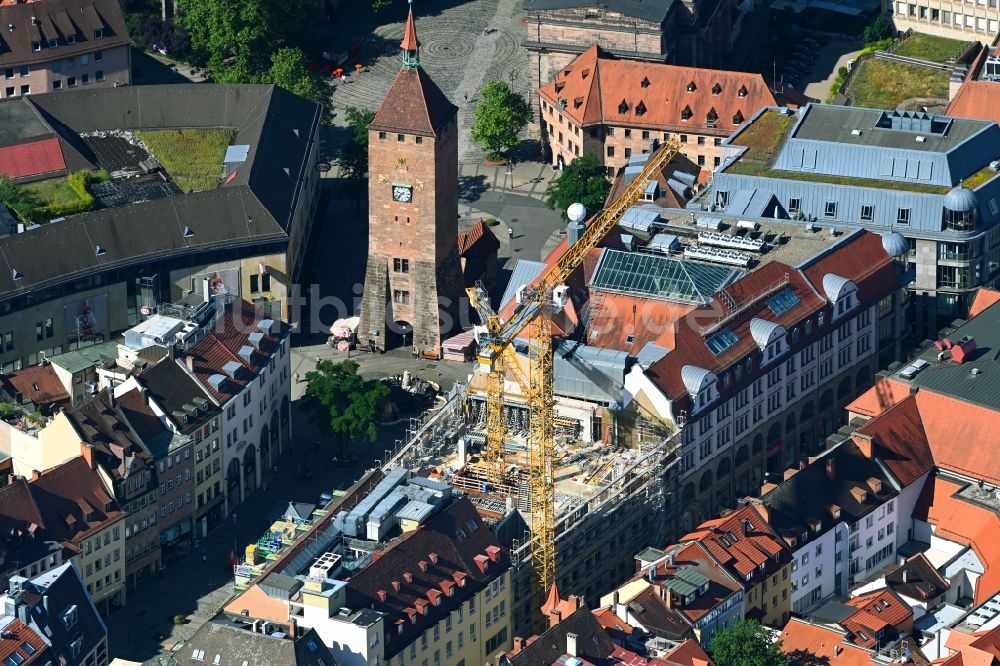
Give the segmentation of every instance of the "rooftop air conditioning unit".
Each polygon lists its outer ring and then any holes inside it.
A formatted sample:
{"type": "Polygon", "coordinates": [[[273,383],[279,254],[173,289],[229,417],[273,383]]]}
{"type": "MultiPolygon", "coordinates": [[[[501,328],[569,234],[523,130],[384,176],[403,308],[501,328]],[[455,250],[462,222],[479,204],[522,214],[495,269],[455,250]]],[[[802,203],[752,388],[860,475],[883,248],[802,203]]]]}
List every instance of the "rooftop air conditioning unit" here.
{"type": "Polygon", "coordinates": [[[915,138],[915,139],[918,143],[922,143],[926,141],[926,137],[921,135],[920,135],[915,138]]]}
{"type": "Polygon", "coordinates": [[[860,136],[862,133],[863,132],[859,129],[854,129],[850,131],[853,136],[860,136]]]}

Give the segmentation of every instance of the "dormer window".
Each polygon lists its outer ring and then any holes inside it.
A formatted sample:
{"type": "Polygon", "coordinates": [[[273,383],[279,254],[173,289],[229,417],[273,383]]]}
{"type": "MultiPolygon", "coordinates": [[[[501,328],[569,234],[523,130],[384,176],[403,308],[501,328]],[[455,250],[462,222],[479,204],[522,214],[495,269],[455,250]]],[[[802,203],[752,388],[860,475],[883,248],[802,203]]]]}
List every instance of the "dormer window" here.
{"type": "Polygon", "coordinates": [[[741,98],[747,97],[748,95],[748,91],[746,87],[742,85],[738,92],[738,96],[741,98]]]}
{"type": "Polygon", "coordinates": [[[32,51],[37,52],[41,51],[41,46],[42,42],[40,40],[38,41],[33,41],[32,44],[32,51]]]}
{"type": "Polygon", "coordinates": [[[75,44],[75,34],[71,34],[66,36],[66,38],[67,44],[71,45],[75,44]]]}
{"type": "Polygon", "coordinates": [[[587,79],[589,75],[590,71],[589,69],[583,69],[581,73],[582,77],[582,79],[587,79]]]}
{"type": "Polygon", "coordinates": [[[737,111],[734,115],[732,119],[733,125],[737,126],[743,123],[745,119],[741,111],[737,111]]]}
{"type": "Polygon", "coordinates": [[[718,114],[713,107],[706,116],[706,123],[709,128],[714,128],[718,119],[718,114]]]}
{"type": "Polygon", "coordinates": [[[687,85],[687,92],[690,93],[696,92],[697,88],[696,84],[692,81],[687,85]]]}
{"type": "Polygon", "coordinates": [[[638,105],[636,106],[635,111],[636,115],[639,116],[643,115],[647,110],[645,106],[643,101],[640,101],[638,105]]]}
{"type": "Polygon", "coordinates": [[[722,90],[721,85],[717,83],[716,82],[712,89],[712,94],[713,96],[717,96],[721,94],[722,90]]]}
{"type": "Polygon", "coordinates": [[[691,117],[693,115],[692,111],[689,106],[684,106],[686,107],[682,110],[681,117],[682,121],[688,121],[691,117]]]}
{"type": "Polygon", "coordinates": [[[48,43],[50,48],[57,48],[58,46],[58,39],[56,38],[54,39],[50,39],[48,43]]]}
{"type": "Polygon", "coordinates": [[[102,39],[104,35],[103,32],[103,28],[98,28],[94,30],[94,39],[97,40],[102,39]]]}
{"type": "Polygon", "coordinates": [[[623,99],[618,106],[618,112],[623,115],[627,113],[629,109],[629,106],[625,100],[623,99]]]}
{"type": "Polygon", "coordinates": [[[650,85],[650,81],[645,76],[639,85],[643,88],[648,88],[650,85]]]}

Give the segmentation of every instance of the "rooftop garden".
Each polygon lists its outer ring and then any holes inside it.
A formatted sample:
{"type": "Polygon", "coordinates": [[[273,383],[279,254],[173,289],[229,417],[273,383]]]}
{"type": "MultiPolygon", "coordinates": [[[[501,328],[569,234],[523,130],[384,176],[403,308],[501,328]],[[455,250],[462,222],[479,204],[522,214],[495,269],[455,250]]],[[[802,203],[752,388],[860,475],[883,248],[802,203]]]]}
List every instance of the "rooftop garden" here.
{"type": "Polygon", "coordinates": [[[28,224],[34,223],[39,224],[57,218],[89,211],[94,207],[94,198],[88,190],[88,185],[105,180],[109,177],[106,171],[82,171],[70,174],[63,178],[51,179],[18,185],[8,179],[0,177],[0,202],[9,208],[21,222],[28,224]]]}
{"type": "Polygon", "coordinates": [[[956,60],[966,49],[970,43],[952,39],[919,33],[913,33],[903,40],[893,53],[896,55],[923,59],[938,63],[945,63],[956,60]]]}
{"type": "Polygon", "coordinates": [[[176,185],[184,192],[210,190],[218,187],[224,174],[223,160],[227,149],[235,133],[232,129],[220,128],[218,129],[187,129],[144,131],[136,131],[134,135],[143,142],[151,155],[161,163],[176,185]]]}
{"type": "Polygon", "coordinates": [[[833,175],[776,169],[772,166],[794,120],[794,116],[786,116],[773,111],[767,111],[743,131],[731,140],[734,145],[748,146],[748,150],[738,159],[725,169],[725,173],[789,180],[826,183],[859,187],[883,187],[899,190],[926,193],[941,194],[946,193],[951,188],[935,185],[893,181],[883,181],[858,177],[833,175]]]}
{"type": "Polygon", "coordinates": [[[945,71],[873,57],[866,60],[861,63],[846,93],[852,100],[853,106],[881,109],[892,109],[909,99],[938,99],[947,100],[949,73],[945,71]]]}
{"type": "Polygon", "coordinates": [[[962,184],[969,189],[975,189],[997,175],[997,171],[988,165],[966,178],[962,184]]]}

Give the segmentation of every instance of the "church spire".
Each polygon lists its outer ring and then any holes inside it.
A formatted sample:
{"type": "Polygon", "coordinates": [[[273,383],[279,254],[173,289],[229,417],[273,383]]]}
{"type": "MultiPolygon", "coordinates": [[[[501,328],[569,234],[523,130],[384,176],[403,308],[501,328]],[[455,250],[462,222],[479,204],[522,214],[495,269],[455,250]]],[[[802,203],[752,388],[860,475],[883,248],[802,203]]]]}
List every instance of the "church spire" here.
{"type": "Polygon", "coordinates": [[[420,43],[417,37],[412,7],[412,0],[409,0],[409,12],[404,32],[404,36],[400,46],[404,50],[403,63],[404,68],[409,69],[417,69],[419,66],[419,51],[420,43]]]}

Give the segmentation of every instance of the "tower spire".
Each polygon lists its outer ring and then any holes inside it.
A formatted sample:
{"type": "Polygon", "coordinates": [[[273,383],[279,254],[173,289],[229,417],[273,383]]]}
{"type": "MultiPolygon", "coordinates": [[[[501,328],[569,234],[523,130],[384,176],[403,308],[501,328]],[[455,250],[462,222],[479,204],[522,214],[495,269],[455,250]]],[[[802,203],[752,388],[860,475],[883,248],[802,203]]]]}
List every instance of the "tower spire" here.
{"type": "Polygon", "coordinates": [[[404,51],[403,62],[404,69],[417,69],[419,66],[419,51],[420,43],[417,37],[412,7],[412,0],[409,0],[409,11],[401,47],[404,51]]]}

